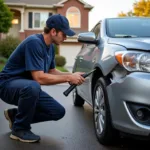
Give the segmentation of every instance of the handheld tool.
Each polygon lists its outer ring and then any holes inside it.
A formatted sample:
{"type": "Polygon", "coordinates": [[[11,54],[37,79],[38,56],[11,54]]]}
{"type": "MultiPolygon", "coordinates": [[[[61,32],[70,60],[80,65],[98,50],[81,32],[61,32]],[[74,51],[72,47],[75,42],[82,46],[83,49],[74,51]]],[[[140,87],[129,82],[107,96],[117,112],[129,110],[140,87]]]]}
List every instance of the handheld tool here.
{"type": "MultiPolygon", "coordinates": [[[[63,92],[64,95],[67,96],[68,96],[71,91],[78,85],[75,84],[71,84],[73,85],[70,85],[68,89],[63,92]]],[[[82,75],[81,76],[85,78],[94,72],[96,69],[95,69],[91,71],[82,75]]]]}

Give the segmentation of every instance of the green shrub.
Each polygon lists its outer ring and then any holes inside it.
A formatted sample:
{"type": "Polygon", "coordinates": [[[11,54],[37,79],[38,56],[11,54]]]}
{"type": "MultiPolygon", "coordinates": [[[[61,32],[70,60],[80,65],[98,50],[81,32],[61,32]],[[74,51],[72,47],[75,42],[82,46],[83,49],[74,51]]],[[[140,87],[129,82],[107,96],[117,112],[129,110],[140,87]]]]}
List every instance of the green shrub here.
{"type": "Polygon", "coordinates": [[[19,39],[12,36],[7,36],[6,38],[1,40],[0,43],[0,55],[4,57],[8,58],[15,49],[20,43],[21,41],[19,39]]]}
{"type": "Polygon", "coordinates": [[[64,56],[56,55],[55,56],[56,66],[58,66],[63,67],[66,63],[66,58],[64,56]]]}
{"type": "Polygon", "coordinates": [[[0,64],[4,64],[8,61],[7,60],[5,57],[1,57],[0,55],[0,64]]]}
{"type": "Polygon", "coordinates": [[[58,54],[58,46],[55,44],[54,43],[55,54],[58,54]]]}

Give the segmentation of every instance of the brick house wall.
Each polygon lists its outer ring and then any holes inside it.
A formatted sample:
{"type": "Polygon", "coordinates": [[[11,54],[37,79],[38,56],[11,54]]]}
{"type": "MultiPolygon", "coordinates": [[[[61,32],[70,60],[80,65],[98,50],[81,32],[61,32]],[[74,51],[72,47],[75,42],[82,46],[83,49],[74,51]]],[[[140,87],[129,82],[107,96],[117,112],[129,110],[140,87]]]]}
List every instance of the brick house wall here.
{"type": "Polygon", "coordinates": [[[77,7],[80,11],[81,15],[81,28],[71,28],[75,30],[75,31],[79,31],[77,30],[82,31],[88,31],[88,18],[89,20],[88,15],[89,9],[84,8],[84,5],[80,2],[76,0],[70,0],[64,3],[64,7],[63,8],[59,8],[57,9],[57,13],[59,13],[65,16],[66,16],[66,12],[68,8],[73,6],[77,7]]]}

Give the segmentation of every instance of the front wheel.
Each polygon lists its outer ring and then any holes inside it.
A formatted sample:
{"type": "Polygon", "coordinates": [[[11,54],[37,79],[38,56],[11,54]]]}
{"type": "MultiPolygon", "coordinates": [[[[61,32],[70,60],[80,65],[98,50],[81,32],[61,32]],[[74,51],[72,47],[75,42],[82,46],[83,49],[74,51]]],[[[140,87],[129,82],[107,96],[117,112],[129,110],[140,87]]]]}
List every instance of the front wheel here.
{"type": "Polygon", "coordinates": [[[107,96],[106,85],[105,80],[103,78],[99,78],[94,88],[93,99],[93,107],[94,126],[96,135],[99,142],[104,145],[109,145],[115,142],[113,141],[117,139],[115,138],[118,137],[118,131],[115,130],[112,126],[110,110],[107,96]]]}
{"type": "Polygon", "coordinates": [[[83,106],[85,101],[84,100],[84,99],[79,96],[77,92],[77,89],[75,88],[72,93],[73,93],[73,102],[75,106],[83,107],[81,106],[83,106]]]}

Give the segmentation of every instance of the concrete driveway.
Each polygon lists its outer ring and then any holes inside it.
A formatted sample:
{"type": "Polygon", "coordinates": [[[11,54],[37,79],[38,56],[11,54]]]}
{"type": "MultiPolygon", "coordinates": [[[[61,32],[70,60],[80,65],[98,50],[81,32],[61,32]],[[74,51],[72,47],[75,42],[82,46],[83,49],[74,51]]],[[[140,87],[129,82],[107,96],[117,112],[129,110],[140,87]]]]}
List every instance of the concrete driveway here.
{"type": "Polygon", "coordinates": [[[32,125],[32,131],[37,134],[41,136],[41,142],[39,143],[32,144],[17,142],[19,141],[14,141],[9,138],[10,133],[10,129],[8,127],[8,123],[5,119],[3,113],[4,109],[13,106],[8,105],[1,101],[0,102],[0,150],[35,150],[33,149],[40,150],[116,150],[136,148],[143,147],[140,149],[144,149],[145,145],[150,146],[149,142],[143,142],[134,140],[126,139],[121,140],[121,142],[117,145],[113,147],[105,147],[98,143],[98,142],[95,136],[92,119],[92,108],[87,104],[85,104],[83,108],[77,108],[73,106],[72,101],[71,94],[67,97],[63,96],[63,92],[68,86],[66,85],[59,85],[55,86],[42,86],[43,90],[47,92],[58,100],[66,109],[66,114],[64,118],[59,121],[54,121],[41,123],[32,125]]]}

